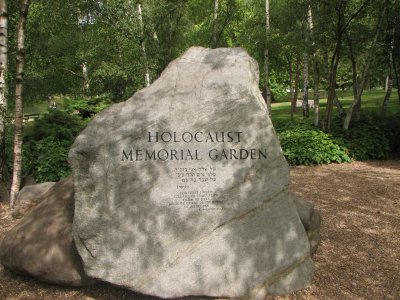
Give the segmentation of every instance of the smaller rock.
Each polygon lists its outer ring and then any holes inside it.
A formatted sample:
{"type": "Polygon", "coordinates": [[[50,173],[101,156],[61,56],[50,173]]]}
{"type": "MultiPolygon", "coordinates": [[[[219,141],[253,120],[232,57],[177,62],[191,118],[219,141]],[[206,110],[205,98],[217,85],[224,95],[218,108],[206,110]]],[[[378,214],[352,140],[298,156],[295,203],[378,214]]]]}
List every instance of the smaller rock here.
{"type": "Polygon", "coordinates": [[[320,242],[320,227],[322,219],[320,213],[316,210],[312,204],[298,197],[292,196],[292,198],[295,204],[301,221],[306,231],[310,244],[310,251],[313,255],[316,251],[320,242]]]}
{"type": "Polygon", "coordinates": [[[6,235],[0,245],[0,262],[8,269],[14,272],[32,276],[42,281],[64,285],[73,286],[79,286],[91,284],[95,281],[88,277],[84,272],[81,259],[77,252],[76,248],[71,235],[71,229],[74,211],[74,189],[71,177],[60,180],[44,195],[44,199],[39,199],[40,203],[28,214],[10,231],[6,235]]]}
{"type": "Polygon", "coordinates": [[[22,218],[29,210],[37,205],[41,200],[45,198],[45,194],[50,188],[54,186],[55,182],[44,182],[44,183],[29,185],[25,185],[20,191],[17,196],[14,208],[13,209],[12,216],[17,219],[22,218]]]}

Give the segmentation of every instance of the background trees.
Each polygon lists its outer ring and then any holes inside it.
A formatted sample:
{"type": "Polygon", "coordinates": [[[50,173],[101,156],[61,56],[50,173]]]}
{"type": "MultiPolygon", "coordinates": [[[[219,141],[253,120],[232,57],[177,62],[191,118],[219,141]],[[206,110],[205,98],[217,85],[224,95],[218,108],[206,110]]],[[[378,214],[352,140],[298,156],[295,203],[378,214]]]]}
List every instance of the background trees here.
{"type": "MultiPolygon", "coordinates": [[[[317,72],[324,74],[322,61],[325,54],[328,58],[328,73],[320,88],[327,89],[330,84],[332,89],[343,86],[350,87],[354,79],[350,76],[337,78],[337,75],[347,74],[351,65],[351,48],[358,66],[365,57],[365,49],[369,49],[378,22],[384,14],[386,28],[391,27],[393,35],[398,35],[398,0],[379,1],[339,0],[332,1],[300,0],[212,0],[208,1],[192,0],[162,1],[148,0],[139,1],[107,0],[79,0],[65,1],[35,0],[31,5],[27,36],[26,95],[28,99],[39,100],[49,95],[62,94],[76,95],[81,94],[96,95],[109,92],[115,101],[126,99],[135,91],[147,84],[149,78],[156,78],[169,62],[192,45],[230,47],[243,47],[259,62],[261,73],[261,87],[268,86],[265,81],[268,76],[273,96],[285,93],[290,86],[303,86],[303,78],[299,82],[290,84],[290,72],[294,76],[296,67],[304,68],[303,60],[307,57],[311,77],[317,72]],[[267,59],[270,73],[266,78],[264,64],[267,59]],[[388,13],[381,11],[386,4],[388,13]],[[312,27],[312,40],[310,34],[310,23],[312,27]],[[327,76],[335,77],[328,82],[327,76]],[[314,64],[317,60],[318,69],[314,64]]],[[[372,84],[379,85],[385,80],[373,68],[368,78],[375,78],[372,84]]],[[[393,38],[393,59],[398,69],[398,39],[393,38]]],[[[10,27],[10,42],[15,46],[15,19],[10,27]]],[[[328,115],[335,98],[334,91],[328,101],[328,115]]],[[[17,5],[13,4],[9,15],[16,16],[17,5]]],[[[385,38],[380,33],[377,38],[378,46],[385,38]]],[[[313,89],[316,82],[312,78],[308,86],[313,89]]],[[[15,80],[12,75],[9,79],[12,85],[15,80]]],[[[12,70],[15,63],[10,64],[12,70]]]]}
{"type": "MultiPolygon", "coordinates": [[[[218,47],[243,47],[256,59],[260,67],[260,86],[266,100],[286,99],[291,102],[291,108],[286,114],[296,117],[296,102],[303,99],[304,119],[308,118],[307,98],[314,101],[315,110],[311,112],[316,127],[322,125],[328,132],[331,128],[333,118],[338,115],[333,107],[338,106],[343,117],[333,120],[346,129],[351,128],[363,113],[362,100],[363,90],[375,87],[384,88],[386,78],[391,78],[392,86],[399,94],[400,50],[400,0],[336,0],[328,1],[306,0],[140,0],[33,0],[30,7],[26,36],[24,80],[24,97],[26,105],[46,103],[51,99],[70,113],[77,112],[84,120],[113,102],[123,101],[158,77],[167,64],[191,46],[218,47]],[[354,102],[350,108],[342,106],[338,94],[340,90],[353,90],[354,102]],[[319,98],[328,98],[322,101],[319,106],[319,98]]],[[[22,1],[12,1],[5,7],[5,0],[0,0],[0,104],[3,109],[0,115],[0,144],[4,139],[5,111],[11,112],[16,103],[16,85],[17,25],[22,1]],[[1,63],[6,58],[7,46],[9,57],[6,63],[1,63]],[[8,15],[8,37],[5,21],[8,15]]],[[[0,150],[0,172],[5,163],[3,145],[0,150]]],[[[389,97],[379,99],[383,112],[389,97]]]]}

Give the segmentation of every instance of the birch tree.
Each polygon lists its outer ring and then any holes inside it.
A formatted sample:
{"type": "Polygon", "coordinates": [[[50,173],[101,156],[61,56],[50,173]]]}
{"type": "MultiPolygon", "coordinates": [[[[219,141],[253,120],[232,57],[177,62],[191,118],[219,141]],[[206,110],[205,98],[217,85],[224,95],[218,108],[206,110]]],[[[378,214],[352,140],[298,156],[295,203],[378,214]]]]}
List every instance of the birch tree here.
{"type": "Polygon", "coordinates": [[[393,25],[394,29],[393,38],[393,70],[394,78],[396,82],[398,97],[398,101],[400,105],[400,102],[400,69],[399,71],[400,65],[400,1],[396,0],[394,6],[393,5],[394,11],[394,15],[393,19],[394,19],[393,25]]]}
{"type": "Polygon", "coordinates": [[[7,61],[7,25],[8,21],[6,0],[0,0],[0,201],[6,201],[8,198],[7,184],[8,178],[6,161],[5,146],[5,137],[7,102],[6,83],[7,61]]]}
{"type": "Polygon", "coordinates": [[[305,51],[304,56],[304,64],[303,69],[304,71],[303,76],[304,74],[303,81],[303,99],[302,103],[303,113],[303,117],[307,118],[309,117],[309,113],[308,94],[308,78],[309,74],[308,69],[308,55],[307,51],[305,51]]]}
{"type": "MultiPolygon", "coordinates": [[[[370,68],[372,64],[374,53],[375,47],[378,39],[380,35],[382,25],[385,15],[387,11],[388,4],[388,0],[385,0],[383,9],[381,14],[378,20],[375,34],[368,52],[364,68],[359,84],[356,79],[356,82],[352,84],[356,84],[355,90],[357,92],[347,113],[342,127],[346,130],[348,129],[353,116],[357,106],[361,105],[361,99],[366,81],[369,74],[370,68]]],[[[353,79],[354,81],[354,76],[353,79]]]]}
{"type": "Polygon", "coordinates": [[[264,61],[265,83],[265,87],[266,101],[269,115],[270,113],[271,115],[271,91],[269,83],[269,49],[268,49],[270,30],[270,4],[269,0],[265,0],[265,26],[266,40],[266,44],[264,50],[264,61]]]}
{"type": "Polygon", "coordinates": [[[320,121],[319,98],[320,73],[319,68],[319,63],[318,59],[315,39],[314,34],[314,25],[311,5],[309,3],[307,13],[307,20],[309,33],[309,37],[311,44],[311,50],[313,63],[314,79],[314,112],[315,110],[314,117],[314,126],[318,126],[320,121]]]}
{"type": "Polygon", "coordinates": [[[337,72],[341,55],[342,46],[343,42],[343,36],[351,22],[365,9],[369,2],[368,0],[365,1],[348,17],[345,16],[349,14],[348,10],[348,1],[344,0],[340,0],[335,3],[336,21],[335,28],[335,44],[331,59],[330,58],[328,73],[328,94],[326,107],[323,126],[324,130],[329,130],[331,125],[332,117],[333,105],[337,96],[335,90],[336,86],[336,82],[337,72]]]}
{"type": "Polygon", "coordinates": [[[386,78],[385,87],[385,95],[384,99],[382,103],[381,110],[381,114],[384,114],[386,110],[392,90],[393,86],[392,72],[393,66],[393,51],[392,40],[391,43],[388,55],[389,56],[388,69],[388,73],[386,78]]]}
{"type": "Polygon", "coordinates": [[[217,48],[218,44],[218,14],[219,4],[219,0],[214,0],[214,9],[213,26],[213,44],[214,48],[217,48]]]}
{"type": "Polygon", "coordinates": [[[144,69],[145,85],[146,87],[150,86],[150,82],[151,82],[148,62],[147,55],[145,38],[144,31],[144,27],[142,9],[141,3],[140,2],[137,6],[138,16],[140,29],[141,47],[143,59],[144,69]]]}
{"type": "Polygon", "coordinates": [[[24,75],[25,49],[24,48],[26,28],[30,0],[22,0],[17,31],[17,45],[16,68],[15,106],[14,129],[13,170],[12,182],[10,196],[10,206],[13,207],[15,203],[15,200],[20,188],[22,164],[22,135],[23,119],[22,98],[24,75]]]}
{"type": "Polygon", "coordinates": [[[296,107],[296,100],[298,99],[295,99],[295,87],[293,71],[293,67],[292,58],[288,55],[287,54],[286,58],[288,66],[289,74],[289,82],[290,100],[291,106],[290,113],[292,122],[294,119],[294,114],[296,107]]]}

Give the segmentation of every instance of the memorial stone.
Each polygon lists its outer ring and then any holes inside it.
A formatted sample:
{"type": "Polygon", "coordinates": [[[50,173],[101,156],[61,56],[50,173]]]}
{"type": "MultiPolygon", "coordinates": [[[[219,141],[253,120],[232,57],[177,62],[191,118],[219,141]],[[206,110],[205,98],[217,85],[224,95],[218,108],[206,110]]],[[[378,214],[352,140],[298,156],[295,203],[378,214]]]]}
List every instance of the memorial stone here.
{"type": "Polygon", "coordinates": [[[87,275],[145,294],[168,298],[192,295],[262,299],[268,294],[284,294],[304,287],[311,283],[313,272],[309,241],[289,192],[289,168],[283,154],[258,86],[258,64],[242,49],[209,49],[193,47],[171,63],[152,85],[138,92],[126,102],[116,104],[97,115],[75,141],[69,156],[74,175],[76,197],[73,233],[87,275]]]}

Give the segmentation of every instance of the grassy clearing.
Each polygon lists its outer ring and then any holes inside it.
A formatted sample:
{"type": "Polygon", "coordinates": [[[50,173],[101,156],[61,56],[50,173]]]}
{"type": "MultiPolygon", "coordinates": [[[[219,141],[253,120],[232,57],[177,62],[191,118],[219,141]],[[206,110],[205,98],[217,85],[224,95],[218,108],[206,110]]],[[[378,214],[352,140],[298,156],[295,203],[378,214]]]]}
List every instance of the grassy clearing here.
{"type": "Polygon", "coordinates": [[[48,104],[46,100],[45,102],[29,103],[25,104],[24,107],[24,114],[33,114],[37,113],[42,114],[48,111],[48,104]]]}
{"type": "MultiPolygon", "coordinates": [[[[385,95],[384,90],[372,90],[368,91],[364,91],[362,99],[362,112],[379,112],[381,106],[385,95]]],[[[289,96],[279,99],[274,103],[272,105],[272,118],[273,122],[290,121],[290,103],[289,96]]],[[[393,90],[388,104],[387,111],[392,114],[395,113],[400,112],[400,107],[397,95],[397,90],[393,90]]],[[[349,108],[353,99],[352,90],[348,91],[338,91],[338,96],[346,111],[349,108]]],[[[320,103],[320,114],[321,118],[324,116],[326,104],[326,92],[321,90],[320,95],[321,96],[320,103]]],[[[294,121],[299,121],[303,119],[301,106],[300,106],[294,116],[294,121]]],[[[310,109],[310,120],[313,120],[315,111],[314,109],[310,109]]],[[[310,91],[311,100],[314,92],[310,91]]],[[[334,114],[336,114],[336,107],[334,107],[334,114]]],[[[297,99],[301,99],[301,94],[297,99]]]]}
{"type": "MultiPolygon", "coordinates": [[[[363,92],[362,103],[362,111],[378,112],[382,104],[385,93],[383,90],[371,90],[363,92]]],[[[272,118],[273,122],[277,122],[290,121],[290,104],[289,95],[279,99],[272,104],[272,118]]],[[[48,104],[46,100],[43,102],[27,103],[24,107],[24,114],[40,113],[41,114],[47,112],[48,108],[48,104]]],[[[397,90],[393,90],[388,105],[387,111],[391,113],[395,113],[400,111],[400,106],[397,97],[397,90]]],[[[348,109],[353,99],[352,90],[346,91],[338,91],[338,96],[345,109],[348,109]]],[[[320,91],[320,114],[322,119],[325,111],[327,91],[320,91]]],[[[298,107],[294,117],[295,121],[299,121],[303,120],[302,111],[300,107],[298,107]]],[[[314,118],[314,109],[310,109],[310,123],[314,118]]],[[[62,109],[64,103],[57,101],[58,107],[62,109]]],[[[313,99],[313,92],[310,90],[310,99],[313,99]]],[[[299,94],[298,99],[302,98],[302,94],[299,94]]],[[[336,107],[334,107],[334,115],[336,112],[336,107]]]]}

